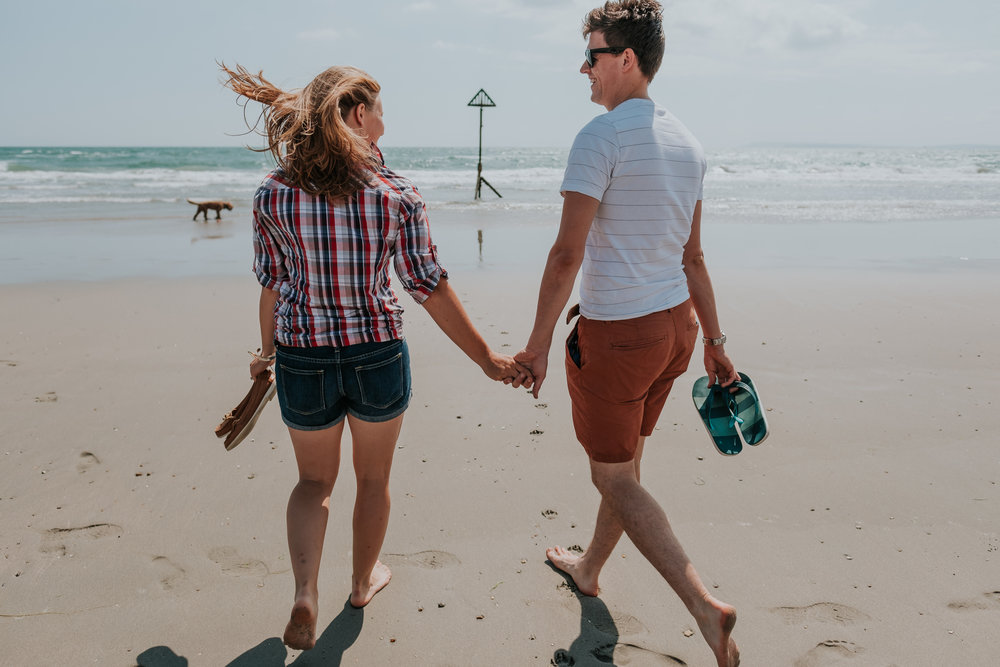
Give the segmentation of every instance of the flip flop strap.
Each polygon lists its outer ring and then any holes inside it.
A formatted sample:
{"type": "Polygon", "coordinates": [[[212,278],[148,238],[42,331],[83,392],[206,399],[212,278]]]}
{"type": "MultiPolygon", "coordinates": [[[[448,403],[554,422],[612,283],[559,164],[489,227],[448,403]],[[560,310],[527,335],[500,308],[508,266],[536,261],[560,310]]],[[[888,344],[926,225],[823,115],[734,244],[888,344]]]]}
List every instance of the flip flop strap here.
{"type": "Polygon", "coordinates": [[[711,413],[711,406],[715,401],[715,395],[719,395],[729,414],[729,428],[734,428],[738,425],[743,423],[744,420],[736,415],[736,401],[727,389],[716,383],[711,386],[710,391],[710,395],[704,406],[704,413],[707,418],[711,413]]]}
{"type": "Polygon", "coordinates": [[[735,398],[730,394],[727,398],[726,406],[730,414],[730,427],[734,428],[738,425],[743,425],[744,420],[736,415],[737,407],[735,398]]]}
{"type": "MultiPolygon", "coordinates": [[[[740,381],[736,381],[732,385],[745,391],[753,398],[754,414],[754,420],[756,421],[760,416],[760,404],[756,392],[747,384],[740,381]]],[[[743,423],[741,419],[739,423],[743,423]]]]}

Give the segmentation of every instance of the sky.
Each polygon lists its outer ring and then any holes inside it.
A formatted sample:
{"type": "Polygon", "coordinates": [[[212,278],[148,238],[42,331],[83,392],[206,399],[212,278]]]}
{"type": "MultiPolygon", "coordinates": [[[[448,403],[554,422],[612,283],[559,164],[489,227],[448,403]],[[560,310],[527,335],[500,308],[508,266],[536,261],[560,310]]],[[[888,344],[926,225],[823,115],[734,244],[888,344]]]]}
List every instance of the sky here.
{"type": "MultiPolygon", "coordinates": [[[[244,112],[233,93],[221,87],[217,61],[259,71],[284,89],[300,88],[329,65],[354,65],[367,71],[382,84],[386,127],[383,146],[476,146],[480,113],[466,104],[483,87],[498,106],[484,111],[483,145],[567,147],[582,125],[605,110],[589,101],[589,80],[578,71],[583,60],[582,18],[597,0],[388,0],[346,1],[176,0],[95,0],[91,2],[1,0],[4,19],[0,28],[0,71],[4,85],[0,113],[0,146],[260,146],[259,138],[245,135],[244,112]]],[[[650,87],[651,97],[677,115],[709,149],[726,149],[758,144],[836,144],[893,146],[1000,145],[1000,2],[987,0],[663,0],[667,48],[662,67],[650,87]]]]}

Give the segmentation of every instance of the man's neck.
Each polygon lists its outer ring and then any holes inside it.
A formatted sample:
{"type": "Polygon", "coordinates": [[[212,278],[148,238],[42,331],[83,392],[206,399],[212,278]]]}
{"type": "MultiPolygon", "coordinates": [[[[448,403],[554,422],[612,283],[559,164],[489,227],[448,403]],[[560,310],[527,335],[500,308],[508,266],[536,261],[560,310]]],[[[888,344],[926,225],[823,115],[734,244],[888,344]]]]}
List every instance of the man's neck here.
{"type": "Polygon", "coordinates": [[[633,99],[651,99],[648,94],[648,88],[649,82],[643,78],[641,81],[632,86],[623,89],[622,93],[614,97],[612,101],[604,106],[609,112],[624,102],[633,99]]]}

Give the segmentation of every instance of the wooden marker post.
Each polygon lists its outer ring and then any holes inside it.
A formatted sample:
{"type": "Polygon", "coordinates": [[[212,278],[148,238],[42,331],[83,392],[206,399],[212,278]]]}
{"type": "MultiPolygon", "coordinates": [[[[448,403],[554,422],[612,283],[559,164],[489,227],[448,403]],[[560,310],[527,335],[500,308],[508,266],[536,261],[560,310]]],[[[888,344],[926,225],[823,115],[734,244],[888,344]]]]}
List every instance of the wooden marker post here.
{"type": "Polygon", "coordinates": [[[482,175],[482,140],[483,118],[483,109],[486,107],[495,107],[496,105],[484,89],[480,89],[468,104],[468,106],[479,107],[480,113],[479,140],[479,157],[477,169],[477,180],[475,190],[475,200],[481,199],[481,185],[486,184],[497,196],[502,198],[502,196],[482,175]]]}

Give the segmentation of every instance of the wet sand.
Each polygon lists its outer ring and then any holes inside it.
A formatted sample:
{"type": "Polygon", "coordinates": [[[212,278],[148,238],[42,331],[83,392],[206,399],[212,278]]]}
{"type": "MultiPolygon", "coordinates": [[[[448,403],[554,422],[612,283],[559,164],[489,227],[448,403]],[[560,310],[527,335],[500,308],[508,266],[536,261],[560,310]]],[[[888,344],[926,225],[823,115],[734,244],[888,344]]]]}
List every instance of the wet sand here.
{"type": "MultiPolygon", "coordinates": [[[[587,545],[597,504],[582,449],[574,442],[559,350],[540,398],[487,381],[412,302],[405,305],[415,384],[393,468],[393,511],[382,559],[393,571],[392,583],[361,611],[350,607],[350,518],[354,489],[348,448],[334,497],[322,571],[319,642],[310,652],[289,651],[279,641],[293,600],[284,532],[284,505],[296,475],[290,445],[275,404],[268,405],[250,438],[228,453],[211,430],[249,387],[246,350],[256,345],[256,283],[245,276],[142,278],[6,285],[0,326],[0,641],[8,664],[197,665],[459,665],[714,664],[693,620],[632,545],[623,539],[603,574],[601,598],[580,597],[545,561],[545,547],[587,545]]],[[[782,226],[730,227],[705,232],[729,352],[761,390],[771,428],[769,440],[730,459],[716,454],[689,399],[690,386],[702,372],[697,356],[670,399],[644,457],[644,482],[661,503],[712,593],[739,609],[736,637],[746,665],[992,665],[999,647],[993,637],[1000,618],[1000,458],[992,429],[1000,393],[1000,360],[990,334],[1000,325],[995,293],[997,263],[957,249],[929,257],[923,250],[892,258],[890,239],[847,256],[831,244],[831,231],[790,232],[782,226]]],[[[454,285],[492,346],[514,353],[530,330],[545,232],[487,227],[484,261],[474,256],[475,231],[442,229],[439,244],[454,285]],[[524,249],[517,257],[494,253],[499,246],[524,249]]]]}

